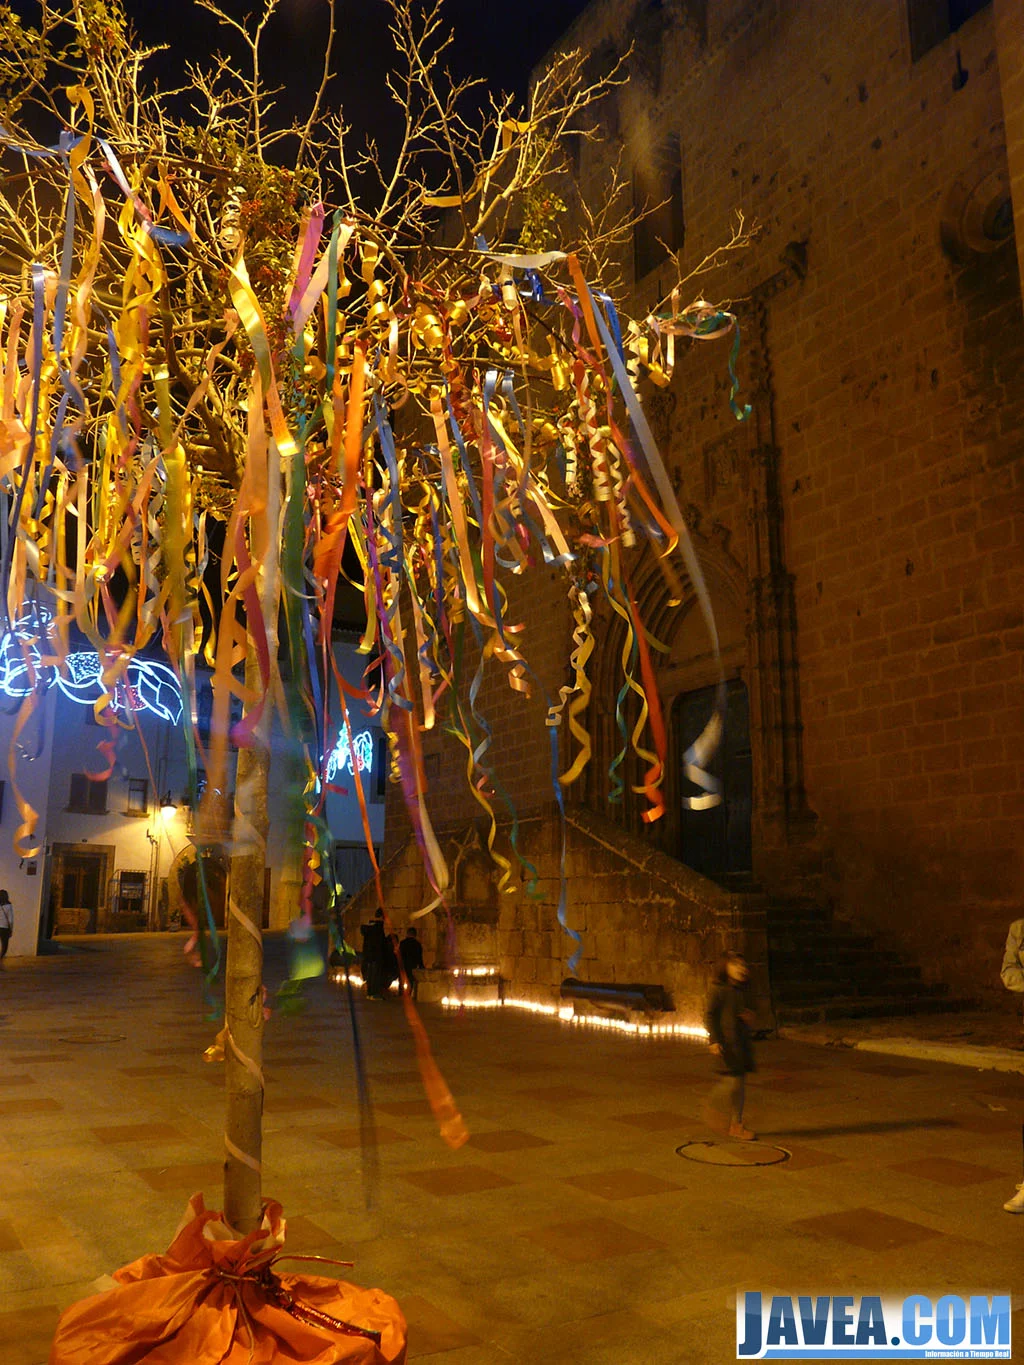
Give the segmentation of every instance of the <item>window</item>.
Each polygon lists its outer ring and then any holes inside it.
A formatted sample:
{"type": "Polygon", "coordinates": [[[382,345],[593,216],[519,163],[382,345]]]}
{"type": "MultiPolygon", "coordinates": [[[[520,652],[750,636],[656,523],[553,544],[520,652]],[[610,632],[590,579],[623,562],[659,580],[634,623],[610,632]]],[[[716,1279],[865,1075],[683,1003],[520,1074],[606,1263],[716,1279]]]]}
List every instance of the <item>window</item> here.
{"type": "Polygon", "coordinates": [[[148,814],[148,779],[129,779],[127,783],[127,813],[131,815],[144,816],[148,814]]]}
{"type": "Polygon", "coordinates": [[[213,695],[210,680],[206,677],[202,676],[197,679],[196,690],[196,721],[199,737],[204,748],[209,746],[212,718],[213,695]]]}
{"type": "Polygon", "coordinates": [[[103,814],[107,813],[107,780],[94,780],[84,773],[71,773],[68,811],[76,813],[103,814]]]}
{"type": "Polygon", "coordinates": [[[975,14],[987,6],[990,0],[908,0],[908,15],[912,60],[916,61],[958,29],[975,14]]]}
{"type": "Polygon", "coordinates": [[[685,225],[683,204],[681,151],[679,139],[673,135],[651,154],[650,164],[636,167],[633,178],[633,204],[635,213],[647,213],[634,229],[634,270],[637,283],[660,265],[666,265],[666,248],[675,253],[684,245],[685,225]]]}
{"type": "Polygon", "coordinates": [[[115,892],[114,911],[115,917],[121,917],[117,927],[121,928],[144,927],[147,916],[146,894],[148,878],[146,872],[122,870],[115,876],[115,892]]]}

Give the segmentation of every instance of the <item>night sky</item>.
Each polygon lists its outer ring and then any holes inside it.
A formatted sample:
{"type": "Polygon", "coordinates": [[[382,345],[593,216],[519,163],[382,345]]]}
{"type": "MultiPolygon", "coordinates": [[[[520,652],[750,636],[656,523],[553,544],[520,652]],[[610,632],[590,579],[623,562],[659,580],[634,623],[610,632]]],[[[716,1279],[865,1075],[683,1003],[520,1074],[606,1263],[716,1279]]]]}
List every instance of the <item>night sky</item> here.
{"type": "MultiPolygon", "coordinates": [[[[586,6],[586,0],[517,0],[507,8],[472,0],[447,0],[443,12],[458,37],[449,54],[455,75],[481,77],[494,89],[523,93],[530,70],[586,6]]],[[[384,131],[393,116],[383,78],[390,58],[387,24],[389,11],[383,0],[338,0],[334,69],[329,106],[343,105],[346,118],[358,130],[384,131]]],[[[306,112],[319,78],[326,27],[327,0],[283,0],[268,32],[267,53],[271,58],[270,81],[283,87],[281,106],[296,117],[306,112]]],[[[171,50],[164,62],[169,80],[179,72],[182,61],[208,54],[217,46],[228,48],[233,38],[210,14],[188,3],[156,3],[152,0],[127,0],[127,10],[142,39],[170,44],[171,50]]],[[[224,10],[239,15],[253,9],[258,0],[220,0],[224,10]]]]}
{"type": "MultiPolygon", "coordinates": [[[[480,77],[491,90],[523,95],[531,69],[587,6],[588,0],[514,0],[507,8],[473,0],[445,0],[442,13],[457,36],[448,63],[456,77],[480,77]]],[[[392,55],[388,30],[389,9],[384,0],[337,0],[337,21],[332,80],[325,108],[336,111],[341,106],[356,135],[372,133],[386,150],[396,119],[393,103],[383,83],[392,55]]],[[[283,88],[278,98],[282,121],[307,115],[320,77],[327,26],[327,0],[282,0],[266,34],[266,83],[283,88]]],[[[164,87],[181,87],[185,62],[207,59],[218,49],[239,58],[245,55],[237,37],[191,0],[124,0],[129,20],[144,44],[166,44],[169,50],[154,59],[151,69],[164,87]]],[[[220,0],[221,9],[239,18],[261,8],[261,0],[220,0]]],[[[5,0],[26,24],[39,22],[37,0],[5,0]]],[[[48,130],[38,129],[37,135],[48,141],[48,130]]]]}

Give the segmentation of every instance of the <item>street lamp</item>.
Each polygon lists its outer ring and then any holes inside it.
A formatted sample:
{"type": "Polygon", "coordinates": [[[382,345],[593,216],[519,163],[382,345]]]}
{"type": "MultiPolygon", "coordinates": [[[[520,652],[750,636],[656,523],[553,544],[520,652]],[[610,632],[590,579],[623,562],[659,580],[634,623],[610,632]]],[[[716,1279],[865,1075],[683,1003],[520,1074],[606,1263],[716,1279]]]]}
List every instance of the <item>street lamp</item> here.
{"type": "Polygon", "coordinates": [[[148,827],[146,833],[150,846],[149,891],[147,914],[147,929],[152,930],[158,927],[158,902],[161,855],[161,841],[166,835],[165,828],[177,813],[177,806],[168,787],[159,803],[160,820],[154,823],[155,833],[148,827]]]}

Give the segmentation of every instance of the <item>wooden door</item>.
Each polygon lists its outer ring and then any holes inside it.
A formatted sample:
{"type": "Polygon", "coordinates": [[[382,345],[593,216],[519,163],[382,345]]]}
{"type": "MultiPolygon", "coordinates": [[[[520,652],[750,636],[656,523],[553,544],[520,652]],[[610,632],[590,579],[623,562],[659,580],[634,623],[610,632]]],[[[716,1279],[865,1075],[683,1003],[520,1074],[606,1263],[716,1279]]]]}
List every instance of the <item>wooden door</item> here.
{"type": "Polygon", "coordinates": [[[101,853],[65,853],[63,860],[61,890],[61,909],[73,913],[81,924],[84,932],[96,933],[102,881],[104,858],[101,853]]]}

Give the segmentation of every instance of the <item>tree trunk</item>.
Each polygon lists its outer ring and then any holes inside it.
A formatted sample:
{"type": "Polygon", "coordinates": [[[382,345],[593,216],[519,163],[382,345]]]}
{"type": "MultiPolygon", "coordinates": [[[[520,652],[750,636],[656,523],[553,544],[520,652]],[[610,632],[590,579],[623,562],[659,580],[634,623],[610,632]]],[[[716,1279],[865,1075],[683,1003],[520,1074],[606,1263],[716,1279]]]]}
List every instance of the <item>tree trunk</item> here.
{"type": "MultiPolygon", "coordinates": [[[[231,861],[225,991],[225,1015],[229,1032],[225,1054],[227,1099],[224,1210],[226,1222],[241,1235],[254,1230],[262,1219],[261,1167],[263,1090],[262,1063],[263,1005],[263,947],[262,942],[269,766],[269,701],[261,723],[257,728],[252,748],[239,749],[236,780],[234,838],[243,847],[231,861]]],[[[250,638],[246,664],[246,685],[251,695],[261,691],[258,665],[250,638]]]]}

